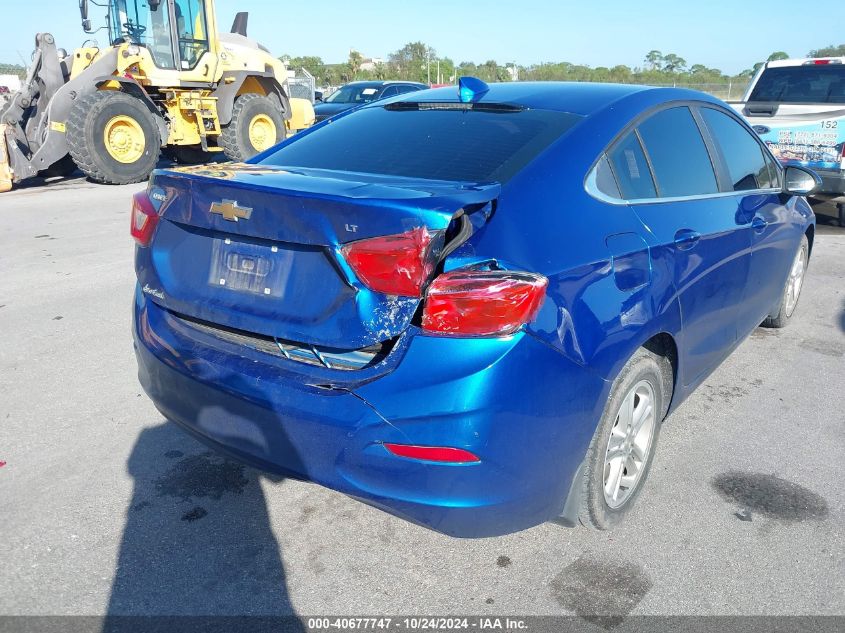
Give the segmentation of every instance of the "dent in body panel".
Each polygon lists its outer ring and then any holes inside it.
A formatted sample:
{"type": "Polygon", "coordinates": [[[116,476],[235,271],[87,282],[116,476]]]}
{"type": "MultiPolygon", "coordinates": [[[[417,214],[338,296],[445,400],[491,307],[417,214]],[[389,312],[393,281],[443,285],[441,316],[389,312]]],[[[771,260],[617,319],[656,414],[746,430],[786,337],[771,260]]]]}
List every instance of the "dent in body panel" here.
{"type": "Polygon", "coordinates": [[[611,256],[611,263],[615,281],[620,291],[633,291],[650,283],[651,279],[651,262],[650,251],[645,241],[639,234],[632,232],[609,235],[605,241],[608,250],[611,256]]]}
{"type": "Polygon", "coordinates": [[[548,173],[573,161],[564,146],[557,152],[547,152],[503,188],[494,218],[454,255],[479,260],[495,257],[505,268],[539,273],[548,277],[549,283],[544,303],[528,331],[575,363],[596,372],[603,380],[611,380],[636,349],[655,334],[665,331],[676,337],[680,331],[680,320],[672,280],[671,262],[664,257],[656,257],[652,248],[654,240],[636,214],[626,205],[608,205],[592,198],[584,190],[580,179],[551,178],[548,173]]]}

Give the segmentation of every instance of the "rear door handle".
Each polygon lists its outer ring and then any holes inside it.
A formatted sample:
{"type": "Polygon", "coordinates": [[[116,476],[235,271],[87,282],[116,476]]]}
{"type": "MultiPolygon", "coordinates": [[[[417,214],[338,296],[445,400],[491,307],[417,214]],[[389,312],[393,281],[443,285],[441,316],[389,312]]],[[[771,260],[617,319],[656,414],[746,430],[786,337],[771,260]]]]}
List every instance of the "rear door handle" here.
{"type": "Polygon", "coordinates": [[[767,226],[768,222],[759,216],[755,216],[751,223],[752,228],[758,233],[763,231],[767,226]]]}
{"type": "Polygon", "coordinates": [[[674,240],[676,247],[680,250],[687,250],[693,248],[699,240],[701,236],[699,233],[690,229],[679,229],[674,236],[674,240]]]}

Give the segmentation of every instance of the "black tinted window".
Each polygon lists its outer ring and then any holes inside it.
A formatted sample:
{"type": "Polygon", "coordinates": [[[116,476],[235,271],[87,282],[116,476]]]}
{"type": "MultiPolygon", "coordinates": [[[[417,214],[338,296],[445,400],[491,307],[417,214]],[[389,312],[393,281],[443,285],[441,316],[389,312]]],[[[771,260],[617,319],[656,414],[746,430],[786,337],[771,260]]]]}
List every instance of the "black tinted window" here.
{"type": "Polygon", "coordinates": [[[676,107],[658,112],[639,125],[639,131],[652,165],[660,197],[677,197],[715,193],[719,191],[708,152],[691,112],[688,107],[676,107]]]}
{"type": "Polygon", "coordinates": [[[845,64],[833,64],[819,65],[811,64],[801,66],[768,68],[763,71],[750,96],[749,101],[801,103],[845,103],[845,64]]]}
{"type": "Polygon", "coordinates": [[[657,195],[645,156],[636,134],[630,133],[619,141],[608,154],[609,159],[620,191],[624,199],[629,200],[655,198],[657,195]]]}
{"type": "Polygon", "coordinates": [[[700,111],[704,119],[721,151],[722,157],[728,171],[733,190],[740,191],[773,187],[771,176],[760,144],[756,138],[739,123],[729,116],[712,108],[702,108],[700,111]]]}
{"type": "Polygon", "coordinates": [[[266,164],[457,181],[487,182],[494,181],[505,182],[583,117],[568,113],[540,110],[515,110],[504,106],[499,112],[482,109],[467,109],[459,104],[416,105],[404,103],[391,106],[365,108],[314,131],[297,137],[262,161],[266,164]]]}

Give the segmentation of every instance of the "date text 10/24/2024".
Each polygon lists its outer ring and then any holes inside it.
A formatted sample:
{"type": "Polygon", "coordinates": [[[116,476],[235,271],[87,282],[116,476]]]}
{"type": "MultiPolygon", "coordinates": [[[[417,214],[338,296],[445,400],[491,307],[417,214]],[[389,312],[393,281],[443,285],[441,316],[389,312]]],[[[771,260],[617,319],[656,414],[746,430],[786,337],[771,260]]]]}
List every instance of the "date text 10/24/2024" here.
{"type": "Polygon", "coordinates": [[[527,626],[526,621],[518,618],[482,617],[433,617],[418,616],[401,618],[379,617],[368,618],[362,617],[336,617],[308,618],[306,625],[310,632],[337,630],[370,630],[379,631],[400,630],[423,631],[464,630],[484,630],[517,631],[525,630],[527,626]]]}

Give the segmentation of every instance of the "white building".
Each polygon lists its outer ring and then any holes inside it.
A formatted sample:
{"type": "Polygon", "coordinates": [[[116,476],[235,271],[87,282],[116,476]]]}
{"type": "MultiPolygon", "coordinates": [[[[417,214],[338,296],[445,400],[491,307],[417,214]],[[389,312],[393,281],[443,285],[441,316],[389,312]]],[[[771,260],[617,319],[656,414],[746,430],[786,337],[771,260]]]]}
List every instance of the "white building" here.
{"type": "Polygon", "coordinates": [[[384,59],[375,57],[366,57],[355,49],[350,49],[350,55],[356,52],[361,55],[361,59],[360,70],[367,71],[371,71],[375,70],[376,66],[384,63],[384,59]]]}
{"type": "Polygon", "coordinates": [[[384,63],[384,58],[379,58],[374,57],[370,58],[363,58],[360,68],[362,70],[371,71],[375,70],[376,66],[384,63]]]}
{"type": "Polygon", "coordinates": [[[16,92],[20,89],[21,85],[21,80],[17,75],[9,74],[2,74],[0,77],[0,85],[8,88],[10,92],[16,92]]]}

